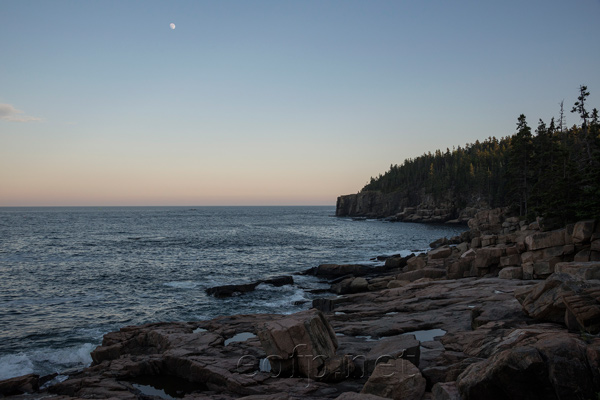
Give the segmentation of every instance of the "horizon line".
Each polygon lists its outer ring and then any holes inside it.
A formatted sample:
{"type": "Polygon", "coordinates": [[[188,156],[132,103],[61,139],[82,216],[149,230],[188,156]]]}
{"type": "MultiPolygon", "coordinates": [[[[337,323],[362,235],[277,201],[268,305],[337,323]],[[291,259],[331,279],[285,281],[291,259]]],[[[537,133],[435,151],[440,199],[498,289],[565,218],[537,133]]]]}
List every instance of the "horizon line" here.
{"type": "Polygon", "coordinates": [[[335,206],[335,204],[314,204],[310,205],[302,204],[276,204],[254,205],[238,204],[240,205],[15,205],[0,205],[0,208],[109,208],[142,207],[172,207],[191,208],[214,207],[324,207],[335,206]]]}

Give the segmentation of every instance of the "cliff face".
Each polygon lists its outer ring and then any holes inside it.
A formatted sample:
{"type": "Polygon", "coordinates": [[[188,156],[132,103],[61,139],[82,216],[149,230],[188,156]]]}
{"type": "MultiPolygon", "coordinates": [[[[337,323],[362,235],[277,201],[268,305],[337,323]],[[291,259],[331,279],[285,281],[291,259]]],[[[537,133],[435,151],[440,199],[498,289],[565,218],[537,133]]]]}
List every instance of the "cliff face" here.
{"type": "Polygon", "coordinates": [[[336,216],[364,217],[377,218],[387,218],[393,221],[433,223],[465,223],[480,210],[488,208],[486,204],[479,204],[458,208],[451,199],[435,200],[429,195],[411,196],[416,198],[409,199],[405,194],[398,192],[384,194],[377,191],[366,191],[355,194],[339,196],[337,200],[336,216]]]}
{"type": "Polygon", "coordinates": [[[378,218],[388,217],[394,215],[403,210],[407,203],[406,199],[399,193],[393,193],[385,194],[375,191],[367,191],[354,194],[340,196],[337,198],[336,211],[336,216],[356,216],[378,218]]]}

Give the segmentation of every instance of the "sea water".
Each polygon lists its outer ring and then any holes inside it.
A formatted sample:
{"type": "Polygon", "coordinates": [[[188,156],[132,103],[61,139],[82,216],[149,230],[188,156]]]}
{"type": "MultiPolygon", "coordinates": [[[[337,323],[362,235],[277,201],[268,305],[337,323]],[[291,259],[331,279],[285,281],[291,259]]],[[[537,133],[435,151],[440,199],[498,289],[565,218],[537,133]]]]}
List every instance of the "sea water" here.
{"type": "Polygon", "coordinates": [[[361,221],[334,217],[335,207],[156,207],[0,208],[0,380],[29,373],[47,374],[85,366],[91,362],[90,352],[100,343],[104,334],[124,326],[160,321],[187,321],[204,320],[220,315],[247,313],[292,313],[309,307],[312,296],[307,290],[324,286],[314,277],[294,276],[295,284],[279,287],[260,284],[254,292],[226,299],[217,299],[206,295],[205,288],[232,283],[244,283],[263,278],[294,273],[325,263],[363,263],[377,265],[372,259],[378,255],[407,254],[414,250],[426,250],[430,242],[440,237],[451,237],[461,232],[465,227],[386,222],[373,220],[361,221]]]}

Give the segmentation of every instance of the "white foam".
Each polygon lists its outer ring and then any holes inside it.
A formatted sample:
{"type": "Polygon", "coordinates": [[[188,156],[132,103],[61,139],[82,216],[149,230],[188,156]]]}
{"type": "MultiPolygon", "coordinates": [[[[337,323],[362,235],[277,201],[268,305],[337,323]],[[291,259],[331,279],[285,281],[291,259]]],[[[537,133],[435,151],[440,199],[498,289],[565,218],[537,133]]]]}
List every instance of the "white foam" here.
{"type": "Polygon", "coordinates": [[[197,283],[190,281],[171,281],[173,282],[168,282],[163,284],[163,285],[174,288],[181,289],[192,289],[197,287],[198,285],[197,283]]]}
{"type": "MultiPolygon", "coordinates": [[[[266,302],[264,304],[265,307],[272,308],[290,307],[294,305],[295,302],[305,301],[309,300],[305,296],[306,294],[304,290],[294,287],[287,287],[286,290],[280,290],[284,287],[279,287],[279,288],[268,285],[259,285],[256,289],[263,289],[261,286],[268,290],[282,292],[286,292],[290,294],[284,294],[284,297],[277,300],[266,302]]],[[[293,314],[294,310],[289,310],[288,311],[293,314]]]]}
{"type": "Polygon", "coordinates": [[[26,354],[20,353],[19,354],[11,355],[0,357],[0,380],[3,380],[19,376],[30,374],[34,372],[34,366],[32,361],[26,354]]]}
{"type": "Polygon", "coordinates": [[[44,349],[8,355],[0,357],[0,380],[7,379],[32,373],[43,375],[60,372],[66,369],[84,367],[88,366],[92,361],[90,353],[97,347],[89,342],[82,345],[61,349],[44,349]]]}
{"type": "Polygon", "coordinates": [[[264,283],[262,283],[257,286],[256,286],[255,290],[263,290],[270,291],[283,292],[287,292],[291,290],[293,290],[291,286],[290,285],[276,286],[264,283]]]}
{"type": "Polygon", "coordinates": [[[67,375],[57,375],[52,379],[41,386],[40,389],[44,390],[45,389],[58,383],[60,383],[68,379],[70,377],[67,375]]]}

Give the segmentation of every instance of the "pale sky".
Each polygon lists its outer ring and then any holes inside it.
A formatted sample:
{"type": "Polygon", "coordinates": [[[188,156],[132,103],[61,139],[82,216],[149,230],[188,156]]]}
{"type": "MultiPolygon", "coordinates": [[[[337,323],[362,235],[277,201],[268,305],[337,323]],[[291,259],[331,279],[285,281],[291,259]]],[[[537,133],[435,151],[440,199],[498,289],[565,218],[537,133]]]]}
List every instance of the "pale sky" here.
{"type": "MultiPolygon", "coordinates": [[[[427,152],[514,133],[518,115],[525,113],[531,126],[558,114],[561,99],[570,110],[581,83],[591,90],[590,105],[600,108],[600,0],[493,1],[353,1],[349,0],[245,1],[68,1],[0,0],[0,206],[72,205],[333,205],[338,195],[357,192],[370,179],[394,165],[427,152]]],[[[567,113],[567,124],[579,123],[575,114],[567,113]]]]}

